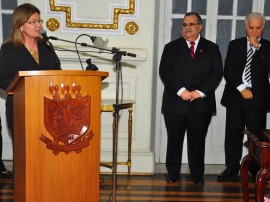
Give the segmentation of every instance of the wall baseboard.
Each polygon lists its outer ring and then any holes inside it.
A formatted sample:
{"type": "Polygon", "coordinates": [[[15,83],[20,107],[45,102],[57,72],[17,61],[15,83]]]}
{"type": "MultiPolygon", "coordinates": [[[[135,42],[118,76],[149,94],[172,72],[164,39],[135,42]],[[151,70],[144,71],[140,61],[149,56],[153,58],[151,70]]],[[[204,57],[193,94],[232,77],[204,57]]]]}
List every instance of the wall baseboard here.
{"type": "MultiPolygon", "coordinates": [[[[205,166],[205,174],[219,174],[227,167],[224,165],[212,164],[208,164],[206,165],[205,166]]],[[[167,170],[165,164],[155,164],[155,173],[167,173],[167,170]]],[[[185,174],[189,174],[190,173],[189,169],[188,164],[182,164],[181,173],[185,174]]]]}

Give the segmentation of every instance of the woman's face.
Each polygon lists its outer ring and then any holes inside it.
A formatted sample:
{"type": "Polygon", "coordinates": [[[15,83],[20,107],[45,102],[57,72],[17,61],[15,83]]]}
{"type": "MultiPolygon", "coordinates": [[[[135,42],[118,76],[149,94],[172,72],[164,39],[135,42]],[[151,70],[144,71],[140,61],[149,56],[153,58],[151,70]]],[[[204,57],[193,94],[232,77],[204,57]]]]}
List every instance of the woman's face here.
{"type": "Polygon", "coordinates": [[[28,20],[28,21],[23,24],[20,28],[21,31],[24,37],[24,40],[29,40],[37,38],[40,34],[40,30],[42,29],[42,20],[40,19],[40,15],[38,13],[34,13],[28,20]]]}

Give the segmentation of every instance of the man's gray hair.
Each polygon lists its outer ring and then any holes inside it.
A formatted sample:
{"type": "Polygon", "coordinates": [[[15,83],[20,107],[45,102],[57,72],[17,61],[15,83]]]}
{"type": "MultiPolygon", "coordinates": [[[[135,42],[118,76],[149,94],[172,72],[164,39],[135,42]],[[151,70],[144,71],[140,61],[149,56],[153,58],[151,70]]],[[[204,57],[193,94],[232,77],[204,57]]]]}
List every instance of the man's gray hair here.
{"type": "Polygon", "coordinates": [[[265,18],[261,13],[257,12],[253,12],[249,14],[248,14],[245,19],[245,25],[247,26],[249,18],[250,19],[255,18],[256,19],[261,18],[263,21],[263,29],[265,26],[265,18]]]}

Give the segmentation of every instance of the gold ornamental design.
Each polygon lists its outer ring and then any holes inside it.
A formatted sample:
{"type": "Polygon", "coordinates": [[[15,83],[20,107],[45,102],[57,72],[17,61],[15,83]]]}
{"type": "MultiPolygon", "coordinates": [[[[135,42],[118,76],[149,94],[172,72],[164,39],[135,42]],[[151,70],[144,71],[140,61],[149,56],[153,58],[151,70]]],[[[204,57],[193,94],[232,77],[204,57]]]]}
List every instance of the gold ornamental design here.
{"type": "Polygon", "coordinates": [[[47,30],[53,31],[57,31],[55,30],[59,29],[60,25],[59,21],[54,18],[49,18],[46,22],[46,27],[49,29],[47,30]]]}
{"type": "Polygon", "coordinates": [[[105,24],[99,23],[101,24],[88,23],[72,22],[71,13],[71,7],[67,6],[59,6],[55,5],[55,0],[50,0],[50,9],[51,11],[60,12],[65,12],[66,14],[66,27],[71,28],[76,28],[95,29],[118,29],[119,15],[125,15],[129,14],[133,15],[135,11],[135,0],[129,0],[129,8],[125,9],[119,8],[114,8],[113,14],[113,23],[109,24],[105,24]]]}
{"type": "Polygon", "coordinates": [[[125,27],[125,31],[126,30],[128,34],[133,35],[138,32],[139,28],[137,24],[134,22],[128,22],[125,27]]]}

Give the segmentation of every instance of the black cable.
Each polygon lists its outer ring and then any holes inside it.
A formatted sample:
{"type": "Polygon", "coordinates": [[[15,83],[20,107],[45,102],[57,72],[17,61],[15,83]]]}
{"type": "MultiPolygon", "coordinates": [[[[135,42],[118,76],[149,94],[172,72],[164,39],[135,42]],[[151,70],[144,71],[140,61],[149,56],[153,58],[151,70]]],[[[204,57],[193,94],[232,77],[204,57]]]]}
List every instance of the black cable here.
{"type": "Polygon", "coordinates": [[[110,202],[111,201],[112,193],[111,193],[109,197],[108,202],[110,202]]]}
{"type": "Polygon", "coordinates": [[[91,36],[87,34],[82,34],[78,36],[75,41],[75,46],[76,52],[78,56],[83,72],[84,70],[80,56],[77,46],[77,40],[82,36],[88,36],[91,40],[91,36]]]}
{"type": "Polygon", "coordinates": [[[103,183],[105,181],[104,178],[100,177],[100,183],[103,183]]]}
{"type": "Polygon", "coordinates": [[[121,91],[120,106],[123,102],[123,89],[124,91],[123,86],[123,77],[121,63],[119,63],[120,69],[120,77],[121,91]]]}
{"type": "MultiPolygon", "coordinates": [[[[104,183],[104,181],[105,181],[103,177],[100,177],[100,183],[104,183]]],[[[109,196],[108,201],[109,202],[111,201],[112,192],[109,196]]]]}

